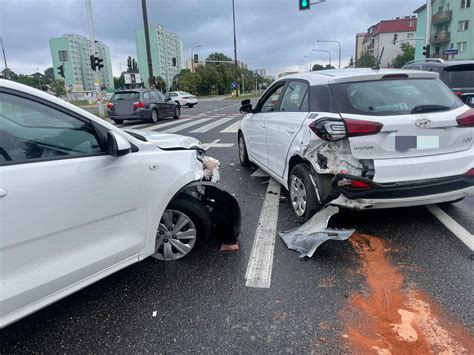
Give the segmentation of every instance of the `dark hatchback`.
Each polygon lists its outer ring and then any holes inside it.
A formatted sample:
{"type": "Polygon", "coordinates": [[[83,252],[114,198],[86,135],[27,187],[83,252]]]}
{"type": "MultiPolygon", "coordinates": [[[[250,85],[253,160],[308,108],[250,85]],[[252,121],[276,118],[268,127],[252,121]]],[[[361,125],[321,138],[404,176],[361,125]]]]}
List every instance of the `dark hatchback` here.
{"type": "Polygon", "coordinates": [[[415,60],[404,65],[403,69],[430,71],[438,72],[442,81],[459,97],[460,97],[463,102],[472,107],[474,107],[474,60],[444,61],[440,59],[426,59],[424,60],[415,60]]]}
{"type": "Polygon", "coordinates": [[[116,124],[122,124],[126,120],[142,120],[154,123],[163,118],[168,118],[179,119],[180,115],[180,107],[173,101],[165,97],[165,95],[158,90],[123,90],[113,94],[110,101],[107,105],[107,111],[109,118],[113,120],[116,124]]]}

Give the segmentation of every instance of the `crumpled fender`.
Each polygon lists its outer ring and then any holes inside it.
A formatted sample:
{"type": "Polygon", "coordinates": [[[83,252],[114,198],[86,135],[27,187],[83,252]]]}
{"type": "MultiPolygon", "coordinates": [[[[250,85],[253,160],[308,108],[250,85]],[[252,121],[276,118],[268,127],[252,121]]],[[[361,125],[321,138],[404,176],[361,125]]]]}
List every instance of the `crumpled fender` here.
{"type": "Polygon", "coordinates": [[[180,194],[184,193],[190,195],[204,203],[209,207],[213,228],[212,233],[212,237],[226,244],[232,244],[236,243],[241,231],[241,212],[239,204],[234,196],[216,184],[208,181],[195,181],[185,186],[179,190],[173,199],[180,194]]]}

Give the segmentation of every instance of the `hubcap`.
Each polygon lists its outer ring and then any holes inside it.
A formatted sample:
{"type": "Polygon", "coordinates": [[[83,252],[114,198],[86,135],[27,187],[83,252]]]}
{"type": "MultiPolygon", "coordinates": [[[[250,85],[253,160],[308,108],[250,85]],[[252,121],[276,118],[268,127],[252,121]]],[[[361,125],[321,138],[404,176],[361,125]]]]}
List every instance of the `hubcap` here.
{"type": "Polygon", "coordinates": [[[197,234],[195,226],[191,219],[185,214],[176,210],[165,210],[160,222],[157,233],[156,238],[155,253],[153,257],[159,260],[165,261],[176,260],[180,259],[187,255],[193,248],[196,242],[197,234]]]}
{"type": "Polygon", "coordinates": [[[156,111],[152,111],[152,119],[155,123],[157,121],[158,117],[158,115],[156,111]]]}
{"type": "Polygon", "coordinates": [[[290,195],[292,206],[297,216],[299,217],[303,216],[306,210],[307,202],[307,196],[306,189],[302,181],[298,176],[292,175],[290,179],[290,195]]]}

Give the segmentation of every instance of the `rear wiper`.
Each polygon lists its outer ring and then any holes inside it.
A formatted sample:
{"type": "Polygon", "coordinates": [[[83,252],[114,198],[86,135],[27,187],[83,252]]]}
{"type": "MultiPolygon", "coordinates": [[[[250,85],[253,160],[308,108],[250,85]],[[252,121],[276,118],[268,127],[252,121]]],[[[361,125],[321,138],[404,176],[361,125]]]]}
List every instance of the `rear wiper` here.
{"type": "Polygon", "coordinates": [[[418,105],[420,106],[415,106],[411,111],[411,113],[422,113],[431,112],[442,111],[451,109],[451,107],[440,105],[418,105]]]}

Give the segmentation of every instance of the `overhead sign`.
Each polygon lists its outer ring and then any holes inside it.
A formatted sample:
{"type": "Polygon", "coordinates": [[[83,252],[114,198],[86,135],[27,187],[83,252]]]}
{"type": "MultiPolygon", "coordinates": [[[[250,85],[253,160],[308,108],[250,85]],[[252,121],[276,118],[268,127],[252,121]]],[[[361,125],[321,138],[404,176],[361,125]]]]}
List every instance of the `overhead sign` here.
{"type": "Polygon", "coordinates": [[[125,72],[124,77],[125,84],[134,84],[141,83],[141,78],[139,73],[126,73],[125,72]]]}
{"type": "Polygon", "coordinates": [[[460,52],[459,51],[458,49],[445,49],[444,52],[444,54],[455,55],[456,55],[460,52]]]}

